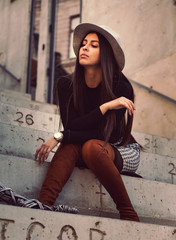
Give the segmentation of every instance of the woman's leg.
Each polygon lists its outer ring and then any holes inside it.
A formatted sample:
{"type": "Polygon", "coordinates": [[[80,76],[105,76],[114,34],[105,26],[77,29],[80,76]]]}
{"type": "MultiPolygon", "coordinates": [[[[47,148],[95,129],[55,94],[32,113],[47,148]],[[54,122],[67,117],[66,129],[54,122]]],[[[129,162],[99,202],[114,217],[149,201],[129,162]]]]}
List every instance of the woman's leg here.
{"type": "Polygon", "coordinates": [[[132,205],[125,187],[120,174],[113,162],[114,160],[115,154],[113,148],[108,144],[106,145],[104,149],[103,148],[104,142],[99,140],[89,140],[83,145],[82,150],[82,156],[83,160],[98,178],[99,180],[110,194],[116,205],[116,206],[120,213],[120,219],[136,221],[140,221],[132,205]]]}
{"type": "Polygon", "coordinates": [[[41,189],[38,199],[41,202],[46,205],[51,206],[55,203],[56,199],[61,191],[63,187],[71,175],[75,166],[75,164],[81,155],[81,145],[72,144],[68,144],[60,147],[55,154],[50,165],[46,176],[41,189]]]}

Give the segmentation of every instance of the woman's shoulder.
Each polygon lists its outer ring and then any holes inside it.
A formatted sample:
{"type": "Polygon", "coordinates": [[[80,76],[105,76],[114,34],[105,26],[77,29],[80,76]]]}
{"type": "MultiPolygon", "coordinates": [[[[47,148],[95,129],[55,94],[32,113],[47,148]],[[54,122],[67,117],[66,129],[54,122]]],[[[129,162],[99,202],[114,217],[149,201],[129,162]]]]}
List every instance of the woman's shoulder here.
{"type": "Polygon", "coordinates": [[[72,75],[68,74],[69,75],[62,76],[57,79],[58,85],[59,87],[63,87],[63,88],[67,87],[71,87],[72,83],[72,75]]]}
{"type": "Polygon", "coordinates": [[[133,88],[130,82],[126,76],[122,73],[121,73],[119,78],[116,80],[115,81],[116,88],[115,86],[116,91],[115,89],[117,95],[119,96],[123,96],[131,99],[132,98],[134,94],[133,92],[133,88]]]}
{"type": "Polygon", "coordinates": [[[120,80],[120,84],[121,88],[125,91],[129,91],[129,92],[133,91],[133,88],[128,78],[122,73],[120,80]]]}
{"type": "Polygon", "coordinates": [[[70,75],[65,75],[67,76],[63,76],[57,79],[57,88],[59,95],[67,95],[72,93],[72,76],[70,75]]]}
{"type": "Polygon", "coordinates": [[[58,88],[59,90],[59,88],[63,90],[64,89],[68,89],[72,87],[72,76],[70,75],[64,75],[66,76],[59,77],[57,80],[58,85],[57,83],[58,88]]]}

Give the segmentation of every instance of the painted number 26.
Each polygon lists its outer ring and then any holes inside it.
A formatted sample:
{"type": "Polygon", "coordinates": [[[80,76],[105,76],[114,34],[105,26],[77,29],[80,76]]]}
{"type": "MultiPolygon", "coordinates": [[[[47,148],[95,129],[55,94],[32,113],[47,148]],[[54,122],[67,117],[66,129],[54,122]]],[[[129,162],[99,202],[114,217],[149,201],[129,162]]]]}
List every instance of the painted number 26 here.
{"type": "Polygon", "coordinates": [[[33,117],[31,114],[28,114],[24,116],[22,112],[17,112],[15,113],[19,116],[18,117],[15,121],[19,122],[20,123],[25,123],[29,125],[33,125],[34,124],[33,117]]]}

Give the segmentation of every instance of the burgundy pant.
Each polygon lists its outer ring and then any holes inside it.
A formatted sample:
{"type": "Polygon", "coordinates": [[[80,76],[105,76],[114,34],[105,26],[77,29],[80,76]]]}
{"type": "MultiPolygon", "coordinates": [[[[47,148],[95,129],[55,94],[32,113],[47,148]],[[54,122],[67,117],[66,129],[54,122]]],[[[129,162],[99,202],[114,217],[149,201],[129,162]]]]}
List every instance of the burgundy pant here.
{"type": "Polygon", "coordinates": [[[78,144],[69,144],[63,145],[58,149],[53,158],[48,170],[45,180],[44,180],[38,200],[45,204],[50,206],[54,204],[57,198],[63,187],[71,175],[73,171],[76,164],[84,163],[97,177],[102,184],[108,192],[114,201],[118,210],[119,210],[121,219],[139,221],[139,219],[132,205],[123,182],[120,174],[118,170],[114,164],[114,160],[115,156],[114,150],[108,143],[103,149],[104,142],[99,140],[90,140],[82,145],[78,144]]]}

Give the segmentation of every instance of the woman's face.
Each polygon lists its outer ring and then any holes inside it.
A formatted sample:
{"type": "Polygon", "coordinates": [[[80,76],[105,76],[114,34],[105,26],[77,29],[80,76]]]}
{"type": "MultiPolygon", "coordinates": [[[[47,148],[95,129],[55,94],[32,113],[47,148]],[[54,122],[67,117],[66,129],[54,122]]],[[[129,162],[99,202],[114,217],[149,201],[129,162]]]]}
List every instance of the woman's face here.
{"type": "Polygon", "coordinates": [[[99,39],[96,33],[90,33],[86,35],[86,36],[83,40],[82,44],[79,51],[79,61],[80,65],[85,66],[95,66],[99,65],[100,61],[100,50],[99,39]]]}

